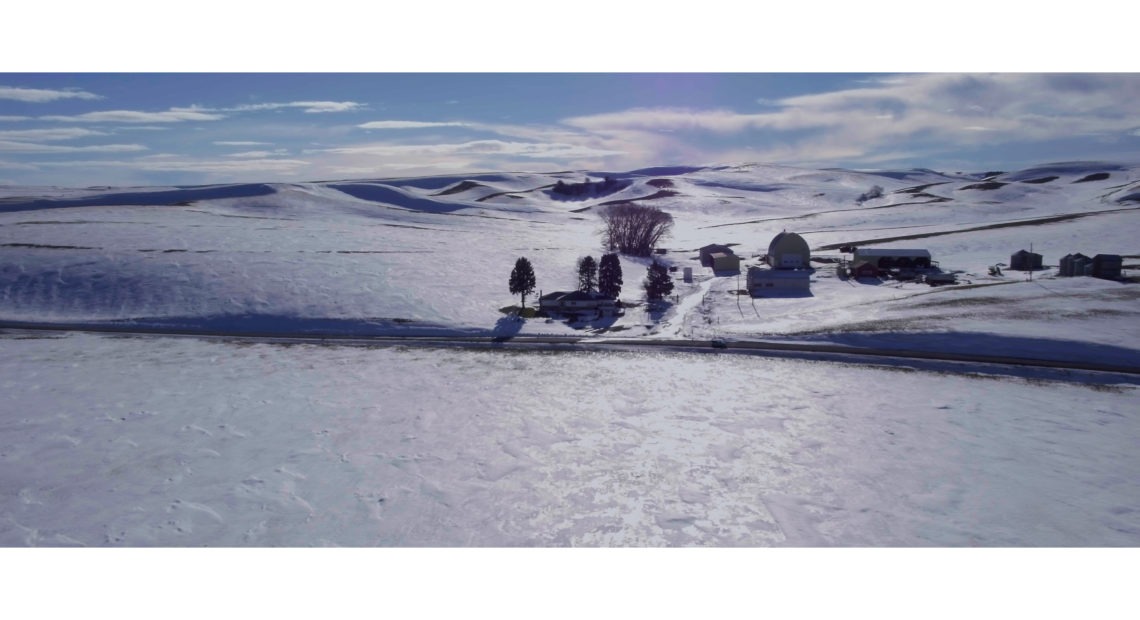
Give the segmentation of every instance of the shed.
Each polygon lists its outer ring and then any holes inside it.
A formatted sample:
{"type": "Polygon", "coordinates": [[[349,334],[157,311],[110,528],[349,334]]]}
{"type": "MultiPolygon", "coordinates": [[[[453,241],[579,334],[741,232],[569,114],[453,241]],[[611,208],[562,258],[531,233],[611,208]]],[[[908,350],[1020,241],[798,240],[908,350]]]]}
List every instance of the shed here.
{"type": "Polygon", "coordinates": [[[879,274],[879,270],[876,265],[868,261],[860,261],[851,265],[849,272],[851,277],[860,278],[876,278],[879,274]]]}
{"type": "Polygon", "coordinates": [[[776,235],[771,241],[768,249],[767,260],[768,265],[776,269],[798,269],[810,267],[810,248],[801,235],[785,231],[776,235]]]}
{"type": "Polygon", "coordinates": [[[1042,269],[1042,255],[1022,249],[1011,255],[1009,269],[1014,270],[1026,271],[1042,269]]]}
{"type": "Polygon", "coordinates": [[[1082,273],[1074,273],[1074,262],[1078,259],[1086,259],[1089,258],[1079,253],[1074,254],[1068,254],[1060,259],[1060,266],[1059,275],[1064,276],[1074,276],[1085,275],[1082,273]]]}
{"type": "Polygon", "coordinates": [[[933,262],[930,252],[924,249],[865,248],[856,248],[853,254],[853,262],[867,261],[875,265],[880,269],[903,268],[929,268],[933,262]]]}
{"type": "Polygon", "coordinates": [[[710,255],[712,269],[717,272],[737,272],[740,270],[741,258],[731,253],[727,253],[715,252],[710,255]]]}
{"type": "Polygon", "coordinates": [[[1091,275],[1092,259],[1082,255],[1078,255],[1077,257],[1073,258],[1070,264],[1071,266],[1071,275],[1077,277],[1082,276],[1091,275]]]}
{"type": "Polygon", "coordinates": [[[810,272],[805,270],[773,269],[767,269],[753,266],[748,269],[747,280],[747,287],[749,294],[754,296],[767,290],[771,291],[780,290],[810,290],[810,272]]]}
{"type": "Polygon", "coordinates": [[[725,245],[715,244],[711,244],[700,248],[699,251],[700,261],[703,266],[708,267],[713,267],[713,260],[712,255],[718,253],[720,254],[735,255],[732,249],[725,245]]]}
{"type": "Polygon", "coordinates": [[[1119,279],[1122,274],[1122,256],[1118,255],[1104,254],[1097,254],[1091,260],[1092,270],[1091,275],[1098,278],[1109,279],[1119,279]]]}

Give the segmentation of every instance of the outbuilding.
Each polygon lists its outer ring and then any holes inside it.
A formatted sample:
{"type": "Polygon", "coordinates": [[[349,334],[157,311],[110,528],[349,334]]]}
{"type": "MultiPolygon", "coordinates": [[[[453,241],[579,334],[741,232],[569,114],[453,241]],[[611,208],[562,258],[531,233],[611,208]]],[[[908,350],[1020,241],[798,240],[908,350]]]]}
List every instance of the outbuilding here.
{"type": "Polygon", "coordinates": [[[768,292],[795,290],[810,290],[810,272],[806,270],[774,269],[769,269],[753,266],[748,269],[747,278],[747,289],[750,295],[755,296],[768,292]]]}
{"type": "Polygon", "coordinates": [[[872,263],[868,261],[861,261],[859,262],[853,263],[849,270],[850,276],[858,279],[865,278],[875,278],[879,277],[879,269],[872,263]]]}
{"type": "Polygon", "coordinates": [[[1074,263],[1079,259],[1086,259],[1089,258],[1079,252],[1075,254],[1068,254],[1061,258],[1059,262],[1059,275],[1068,277],[1085,275],[1082,273],[1074,273],[1074,263]]]}
{"type": "Polygon", "coordinates": [[[933,262],[930,252],[924,249],[863,248],[856,248],[853,254],[853,262],[867,261],[873,264],[881,270],[896,268],[917,268],[922,269],[929,268],[933,262]]]}
{"type": "Polygon", "coordinates": [[[1097,254],[1091,259],[1092,269],[1091,276],[1104,279],[1117,279],[1121,278],[1122,272],[1122,256],[1118,255],[1102,254],[1097,254]]]}
{"type": "Polygon", "coordinates": [[[1010,257],[1009,269],[1024,271],[1038,270],[1042,269],[1043,259],[1042,255],[1021,249],[1010,257]]]}
{"type": "Polygon", "coordinates": [[[741,262],[741,258],[730,252],[728,253],[715,252],[710,255],[711,259],[711,266],[714,272],[739,272],[741,262]]]}
{"type": "Polygon", "coordinates": [[[801,235],[785,231],[776,235],[770,243],[767,256],[767,263],[774,269],[803,269],[810,268],[810,248],[801,235]]]}
{"type": "Polygon", "coordinates": [[[715,268],[713,254],[730,255],[734,255],[733,250],[729,246],[718,244],[712,244],[699,248],[700,261],[702,266],[715,268]]]}

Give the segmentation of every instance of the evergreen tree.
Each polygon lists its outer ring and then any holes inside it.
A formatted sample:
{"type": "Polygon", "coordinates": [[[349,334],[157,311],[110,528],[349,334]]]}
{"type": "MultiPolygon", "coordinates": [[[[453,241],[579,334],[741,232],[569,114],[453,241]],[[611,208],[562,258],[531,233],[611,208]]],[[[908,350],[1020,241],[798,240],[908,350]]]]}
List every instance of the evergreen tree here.
{"type": "Polygon", "coordinates": [[[536,280],[533,268],[529,260],[524,257],[517,258],[517,260],[514,268],[511,273],[509,283],[509,289],[512,294],[521,294],[520,306],[525,308],[525,297],[534,291],[536,284],[536,280]]]}
{"type": "Polygon", "coordinates": [[[595,259],[591,256],[587,256],[579,260],[578,265],[579,290],[585,292],[591,291],[597,289],[598,279],[598,267],[595,259]]]}
{"type": "Polygon", "coordinates": [[[620,293],[623,282],[620,261],[617,253],[610,253],[602,256],[599,266],[598,279],[598,290],[603,294],[616,299],[620,293]]]}
{"type": "Polygon", "coordinates": [[[647,299],[652,300],[661,300],[672,292],[674,284],[666,266],[655,260],[649,265],[647,272],[647,277],[644,283],[647,299]]]}

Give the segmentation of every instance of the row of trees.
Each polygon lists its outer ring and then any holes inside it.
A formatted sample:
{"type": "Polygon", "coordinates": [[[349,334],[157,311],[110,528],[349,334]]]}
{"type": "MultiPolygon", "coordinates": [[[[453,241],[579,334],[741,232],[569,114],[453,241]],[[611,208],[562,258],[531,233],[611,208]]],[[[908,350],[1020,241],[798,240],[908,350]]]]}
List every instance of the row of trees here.
{"type": "Polygon", "coordinates": [[[600,262],[595,261],[592,256],[586,256],[578,261],[578,279],[579,283],[578,290],[583,291],[589,291],[596,290],[603,294],[614,298],[618,297],[623,283],[620,259],[616,253],[610,253],[602,256],[600,262]]]}
{"type": "Polygon", "coordinates": [[[650,256],[654,248],[663,237],[670,233],[673,226],[673,219],[671,215],[653,207],[626,202],[610,205],[599,213],[605,227],[602,231],[603,243],[607,250],[633,256],[646,257],[650,256]]]}
{"type": "MultiPolygon", "coordinates": [[[[618,253],[610,253],[602,256],[600,263],[591,256],[586,256],[578,261],[578,290],[586,292],[595,290],[603,294],[616,299],[620,293],[623,283],[623,276],[618,253]]],[[[509,279],[509,289],[511,293],[520,295],[520,307],[525,307],[525,297],[533,293],[536,287],[536,276],[532,265],[526,257],[519,257],[516,262],[509,279]]],[[[666,266],[655,260],[647,267],[647,276],[643,284],[648,300],[660,300],[672,292],[674,284],[666,266]]]]}

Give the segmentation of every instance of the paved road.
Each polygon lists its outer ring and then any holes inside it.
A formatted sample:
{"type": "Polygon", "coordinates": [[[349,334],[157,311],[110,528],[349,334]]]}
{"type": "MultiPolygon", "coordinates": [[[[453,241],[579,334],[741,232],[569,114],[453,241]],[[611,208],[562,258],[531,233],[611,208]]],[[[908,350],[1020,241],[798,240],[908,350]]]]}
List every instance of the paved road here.
{"type": "Polygon", "coordinates": [[[871,360],[918,360],[1115,373],[1140,376],[1140,367],[1125,365],[1079,361],[1064,361],[978,354],[857,347],[821,343],[750,341],[718,341],[715,347],[711,341],[674,339],[623,339],[592,337],[534,336],[505,337],[452,335],[366,336],[334,334],[324,335],[284,333],[226,332],[93,325],[71,326],[66,325],[0,322],[0,331],[67,332],[109,333],[126,336],[164,336],[274,343],[334,344],[350,346],[390,346],[500,348],[559,350],[609,349],[638,350],[646,349],[724,354],[744,354],[789,357],[813,357],[845,362],[866,364],[871,360]]]}

